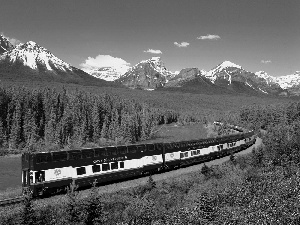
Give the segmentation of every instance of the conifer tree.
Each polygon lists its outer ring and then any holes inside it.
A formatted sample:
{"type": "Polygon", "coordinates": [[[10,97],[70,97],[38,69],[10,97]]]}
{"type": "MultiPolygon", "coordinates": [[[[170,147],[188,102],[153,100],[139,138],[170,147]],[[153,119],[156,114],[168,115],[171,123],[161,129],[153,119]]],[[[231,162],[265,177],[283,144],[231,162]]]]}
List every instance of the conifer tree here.
{"type": "Polygon", "coordinates": [[[103,216],[103,204],[100,199],[100,194],[99,196],[98,191],[96,186],[96,182],[94,182],[90,194],[87,198],[85,202],[86,204],[85,210],[86,212],[86,216],[84,222],[84,224],[90,225],[95,224],[103,224],[104,219],[103,216]]]}
{"type": "Polygon", "coordinates": [[[5,140],[5,135],[3,127],[2,119],[0,116],[0,146],[1,148],[4,144],[5,140]]]}
{"type": "Polygon", "coordinates": [[[54,109],[51,109],[50,117],[46,124],[45,130],[45,134],[44,139],[45,137],[45,142],[50,144],[51,143],[55,143],[55,139],[56,125],[56,117],[54,109]]]}
{"type": "Polygon", "coordinates": [[[99,106],[97,101],[95,101],[93,105],[92,118],[93,135],[93,139],[96,140],[98,140],[101,136],[101,118],[99,110],[99,106]]]}
{"type": "Polygon", "coordinates": [[[11,126],[10,137],[9,135],[10,141],[9,140],[11,147],[16,148],[21,141],[21,125],[22,127],[21,121],[22,117],[21,110],[21,103],[18,101],[17,100],[15,109],[13,113],[13,118],[11,126]]]}
{"type": "Polygon", "coordinates": [[[25,192],[24,199],[24,208],[21,214],[21,224],[26,225],[35,225],[36,223],[36,217],[34,209],[32,203],[32,194],[30,190],[29,190],[25,192]]]}

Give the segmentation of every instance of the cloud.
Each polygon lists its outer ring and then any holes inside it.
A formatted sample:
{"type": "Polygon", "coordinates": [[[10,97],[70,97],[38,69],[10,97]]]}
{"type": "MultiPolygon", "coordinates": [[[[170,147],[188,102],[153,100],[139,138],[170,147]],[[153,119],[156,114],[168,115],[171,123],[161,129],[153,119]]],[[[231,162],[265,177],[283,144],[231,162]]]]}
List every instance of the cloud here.
{"type": "Polygon", "coordinates": [[[103,67],[110,67],[114,68],[117,72],[124,73],[129,69],[130,63],[129,63],[124,60],[120,58],[115,57],[108,55],[99,55],[94,58],[93,57],[89,57],[82,63],[80,65],[82,69],[83,70],[87,72],[92,69],[95,69],[103,67]]]}
{"type": "Polygon", "coordinates": [[[15,38],[11,38],[7,36],[2,32],[0,34],[2,35],[9,40],[11,44],[15,46],[22,43],[21,41],[15,38]]]}
{"type": "Polygon", "coordinates": [[[174,42],[174,46],[175,45],[178,47],[186,47],[190,44],[188,42],[184,42],[178,43],[179,42],[174,42]]]}
{"type": "Polygon", "coordinates": [[[162,54],[162,51],[160,50],[149,49],[142,52],[148,53],[157,54],[162,54]]]}
{"type": "Polygon", "coordinates": [[[215,35],[207,34],[208,35],[204,36],[197,37],[197,39],[206,40],[215,40],[220,39],[220,36],[219,35],[215,35]]]}
{"type": "Polygon", "coordinates": [[[272,62],[271,60],[261,60],[261,63],[266,64],[268,64],[272,62]]]}

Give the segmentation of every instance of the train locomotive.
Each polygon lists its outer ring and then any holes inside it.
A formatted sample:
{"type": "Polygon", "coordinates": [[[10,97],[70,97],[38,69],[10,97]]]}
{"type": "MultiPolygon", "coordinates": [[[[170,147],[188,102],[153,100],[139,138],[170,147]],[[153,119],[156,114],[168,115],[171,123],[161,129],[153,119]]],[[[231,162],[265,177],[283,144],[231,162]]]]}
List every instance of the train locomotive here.
{"type": "Polygon", "coordinates": [[[121,180],[181,167],[212,160],[218,158],[240,151],[247,148],[255,143],[256,136],[253,131],[246,131],[235,126],[232,128],[239,132],[227,136],[212,138],[195,140],[164,143],[144,144],[116,146],[75,150],[49,152],[29,153],[22,153],[22,185],[23,189],[30,188],[34,197],[47,194],[54,194],[64,189],[74,181],[80,187],[86,187],[90,186],[95,182],[99,184],[121,180]]]}

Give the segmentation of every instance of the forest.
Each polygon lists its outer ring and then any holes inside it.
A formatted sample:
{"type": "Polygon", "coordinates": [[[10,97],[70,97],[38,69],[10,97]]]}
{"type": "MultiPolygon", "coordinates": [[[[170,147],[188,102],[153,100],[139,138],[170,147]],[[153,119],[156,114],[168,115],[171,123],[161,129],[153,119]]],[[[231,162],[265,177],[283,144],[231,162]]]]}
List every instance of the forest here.
{"type": "MultiPolygon", "coordinates": [[[[64,148],[72,149],[85,146],[94,146],[114,144],[123,144],[134,143],[140,140],[145,140],[151,136],[156,126],[160,124],[176,122],[181,120],[180,114],[174,111],[165,109],[151,108],[146,104],[140,104],[133,100],[122,99],[118,96],[109,94],[96,95],[85,91],[61,89],[49,88],[30,89],[23,87],[14,86],[10,87],[0,87],[0,155],[12,153],[19,153],[23,151],[45,151],[58,150],[64,148]]],[[[191,119],[185,117],[185,122],[191,119]]]]}
{"type": "MultiPolygon", "coordinates": [[[[295,101],[266,105],[260,104],[246,105],[233,112],[227,112],[217,118],[225,122],[234,123],[258,131],[265,130],[258,135],[262,138],[263,146],[252,150],[249,154],[240,156],[232,155],[228,161],[222,164],[214,166],[203,166],[201,170],[169,180],[157,181],[150,176],[147,183],[134,188],[125,189],[119,192],[99,195],[96,185],[90,190],[88,195],[84,194],[76,189],[76,184],[71,184],[68,193],[55,200],[43,201],[33,201],[29,192],[26,196],[24,203],[18,206],[11,206],[0,209],[0,224],[185,224],[300,224],[300,218],[300,166],[300,103],[295,101]]],[[[117,126],[132,118],[142,119],[129,123],[128,129],[133,128],[127,140],[133,142],[147,137],[152,128],[162,123],[176,122],[188,115],[181,112],[157,108],[131,100],[125,100],[110,94],[96,95],[82,91],[70,90],[57,91],[53,89],[30,90],[25,88],[15,89],[1,89],[1,104],[7,108],[1,106],[2,113],[6,113],[6,117],[2,119],[3,145],[13,145],[20,146],[26,138],[33,139],[35,143],[40,141],[44,144],[51,141],[54,145],[67,145],[77,136],[81,142],[97,143],[95,137],[110,139],[122,137],[122,130],[117,126]],[[90,121],[95,118],[104,118],[96,130],[90,121]],[[117,134],[109,130],[114,126],[120,129],[117,134]],[[17,118],[19,129],[15,128],[16,124],[12,123],[13,118],[17,118]],[[33,127],[33,138],[28,131],[28,127],[33,127]],[[54,133],[46,133],[47,129],[55,129],[54,133]],[[92,106],[91,102],[97,103],[96,111],[92,106]],[[118,115],[119,121],[114,121],[113,115],[118,115]],[[73,122],[74,126],[67,126],[69,120],[73,122]],[[38,117],[35,113],[38,108],[41,112],[38,117]],[[26,113],[24,105],[32,111],[26,113]],[[51,136],[59,131],[60,136],[51,136]],[[82,132],[84,126],[89,132],[82,132]],[[32,119],[34,126],[29,126],[32,119]],[[147,117],[151,122],[145,123],[147,117]],[[79,113],[86,116],[80,118],[79,113]],[[16,103],[12,103],[12,98],[16,103]]],[[[201,122],[205,121],[204,117],[190,117],[189,122],[196,121],[201,122]]]]}

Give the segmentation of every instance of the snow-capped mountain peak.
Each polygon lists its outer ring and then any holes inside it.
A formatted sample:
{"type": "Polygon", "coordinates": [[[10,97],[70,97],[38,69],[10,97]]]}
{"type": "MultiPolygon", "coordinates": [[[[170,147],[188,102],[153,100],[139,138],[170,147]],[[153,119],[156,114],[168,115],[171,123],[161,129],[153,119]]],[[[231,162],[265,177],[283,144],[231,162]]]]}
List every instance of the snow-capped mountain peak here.
{"type": "Polygon", "coordinates": [[[211,70],[203,74],[206,77],[211,80],[214,84],[217,78],[219,73],[223,73],[224,72],[227,77],[228,75],[230,80],[231,80],[231,76],[229,71],[228,68],[238,69],[242,69],[242,67],[229,61],[225,61],[223,62],[211,70]]]}
{"type": "Polygon", "coordinates": [[[242,69],[242,67],[236,64],[229,61],[225,61],[223,62],[216,67],[220,70],[222,70],[228,67],[235,67],[241,69],[242,69]]]}
{"type": "Polygon", "coordinates": [[[38,66],[42,66],[51,71],[54,69],[58,69],[64,71],[68,71],[66,70],[72,71],[72,66],[69,64],[60,59],[55,56],[49,51],[43,47],[39,46],[39,45],[32,41],[29,41],[24,44],[20,44],[11,50],[6,52],[2,55],[0,56],[0,60],[9,59],[9,61],[13,63],[17,61],[21,62],[26,66],[30,67],[32,69],[37,70],[38,66]]]}
{"type": "Polygon", "coordinates": [[[94,68],[89,70],[84,70],[84,71],[93,76],[97,78],[102,79],[108,81],[113,81],[119,78],[123,74],[122,71],[119,70],[115,68],[111,67],[102,67],[98,68],[94,68]]]}
{"type": "Polygon", "coordinates": [[[267,74],[267,72],[263,71],[259,71],[255,73],[256,76],[265,80],[268,85],[271,83],[276,83],[276,78],[272,76],[267,74]]]}
{"type": "Polygon", "coordinates": [[[281,88],[285,89],[292,88],[292,87],[300,85],[300,71],[296,71],[295,73],[290,75],[282,76],[276,78],[276,82],[280,85],[281,88]]]}

